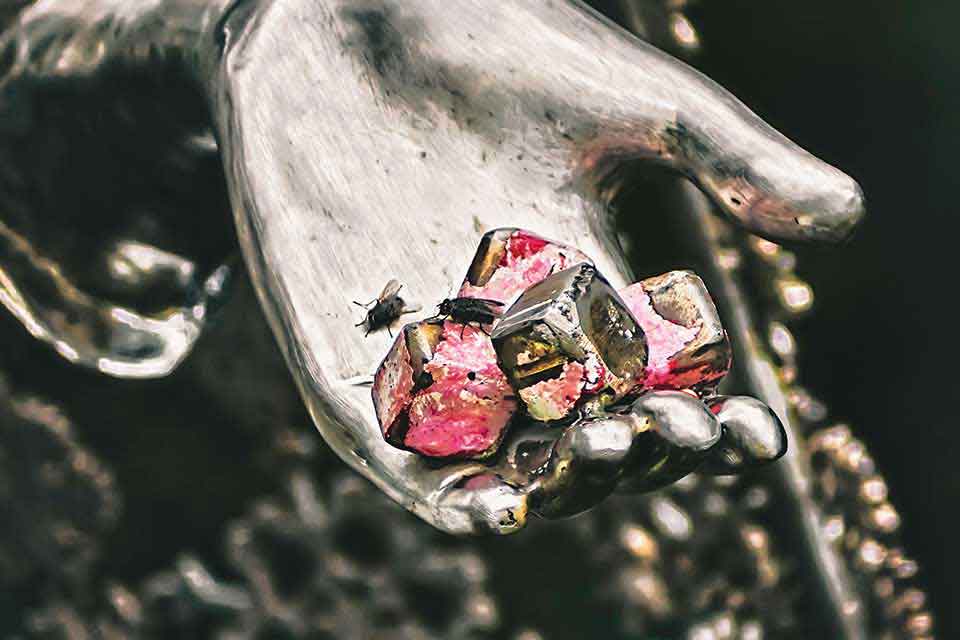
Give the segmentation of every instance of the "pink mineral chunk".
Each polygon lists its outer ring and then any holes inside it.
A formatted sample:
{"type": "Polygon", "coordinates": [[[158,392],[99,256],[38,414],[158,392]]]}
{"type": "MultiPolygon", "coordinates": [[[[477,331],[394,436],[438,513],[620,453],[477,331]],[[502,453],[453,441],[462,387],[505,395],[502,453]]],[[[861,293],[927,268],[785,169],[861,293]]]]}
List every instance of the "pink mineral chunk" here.
{"type": "Polygon", "coordinates": [[[648,360],[644,378],[644,386],[655,388],[663,386],[673,387],[677,381],[672,380],[672,367],[671,359],[698,335],[699,326],[688,327],[672,322],[661,316],[655,311],[648,295],[641,283],[636,283],[618,292],[642,328],[646,337],[648,350],[648,360]]]}
{"type": "Polygon", "coordinates": [[[406,446],[429,456],[442,457],[473,457],[489,453],[499,441],[507,424],[517,407],[513,392],[497,364],[496,355],[489,337],[478,328],[445,322],[443,330],[443,340],[437,347],[431,361],[424,366],[433,379],[433,384],[415,396],[409,410],[409,428],[403,442],[406,446]]]}
{"type": "MultiPolygon", "coordinates": [[[[469,278],[463,283],[458,295],[462,297],[484,298],[508,303],[532,285],[537,284],[552,273],[560,271],[580,262],[591,262],[584,254],[573,248],[547,240],[529,232],[521,230],[512,230],[504,242],[505,246],[498,247],[502,252],[492,274],[482,284],[472,285],[469,278]]],[[[488,233],[494,237],[503,234],[505,230],[488,233]]]]}
{"type": "Polygon", "coordinates": [[[526,405],[529,413],[536,419],[544,421],[558,420],[564,418],[575,405],[583,393],[585,382],[585,367],[577,361],[571,361],[565,365],[559,377],[542,381],[520,390],[519,395],[526,405]]]}
{"type": "Polygon", "coordinates": [[[644,331],[648,348],[648,363],[639,385],[646,389],[675,389],[698,388],[719,381],[729,369],[729,346],[713,307],[699,278],[687,272],[673,272],[630,285],[618,292],[644,331]],[[673,299],[684,306],[688,317],[686,325],[671,320],[659,314],[648,291],[669,291],[673,299]],[[706,297],[708,304],[699,307],[691,298],[695,295],[706,297]]]}
{"type": "Polygon", "coordinates": [[[375,378],[374,396],[386,398],[378,404],[378,415],[389,441],[397,438],[390,432],[398,422],[405,423],[406,430],[402,437],[402,446],[428,456],[443,458],[479,458],[492,453],[501,440],[506,427],[517,408],[515,396],[504,375],[497,365],[496,356],[488,336],[479,329],[446,321],[443,325],[441,336],[429,361],[422,366],[433,382],[413,394],[413,372],[406,347],[395,347],[398,358],[387,358],[375,378]],[[391,385],[386,393],[381,385],[391,385]]]}

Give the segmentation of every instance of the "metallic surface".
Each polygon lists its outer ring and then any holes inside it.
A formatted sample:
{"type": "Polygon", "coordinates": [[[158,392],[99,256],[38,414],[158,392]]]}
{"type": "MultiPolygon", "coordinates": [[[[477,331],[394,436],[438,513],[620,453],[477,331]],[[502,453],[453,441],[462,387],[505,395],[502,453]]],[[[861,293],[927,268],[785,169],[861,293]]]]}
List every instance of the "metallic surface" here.
{"type": "MultiPolygon", "coordinates": [[[[77,103],[100,97],[104,80],[119,84],[148,73],[170,74],[166,110],[124,94],[112,96],[115,117],[155,123],[165,154],[190,142],[194,159],[212,155],[204,124],[188,107],[209,103],[243,255],[301,393],[325,438],[339,455],[416,514],[450,532],[515,531],[527,506],[525,492],[495,481],[466,491],[458,483],[480,470],[468,464],[436,470],[382,442],[365,384],[388,347],[388,336],[358,330],[352,300],[366,300],[391,277],[403,282],[406,299],[428,310],[458,285],[482,229],[517,225],[584,250],[617,288],[631,280],[607,218],[607,208],[636,159],[667,165],[690,177],[728,216],[765,237],[836,242],[846,237],[863,214],[862,194],[853,180],[795,147],[711,81],[599,18],[579,3],[371,0],[205,3],[185,0],[134,4],[117,0],[67,0],[28,7],[0,40],[3,104],[32,99],[40,89],[56,87],[77,103]]],[[[8,167],[10,155],[35,123],[3,119],[3,221],[37,256],[56,252],[35,222],[54,213],[19,195],[23,181],[41,183],[57,173],[46,167],[8,167]]],[[[56,288],[33,286],[34,278],[4,272],[4,301],[25,323],[48,327],[49,340],[74,349],[78,331],[41,320],[66,299],[56,288]]],[[[70,114],[19,109],[68,128],[70,114]]],[[[215,263],[225,256],[200,250],[183,258],[215,263]]],[[[37,257],[23,267],[42,276],[45,262],[37,257]]],[[[71,278],[70,261],[63,259],[51,271],[71,278]]],[[[167,360],[172,367],[189,347],[189,340],[167,360]]],[[[96,363],[116,356],[109,342],[96,363]]],[[[112,140],[119,149],[142,140],[112,140]]],[[[128,376],[123,370],[96,365],[105,372],[128,376]]],[[[83,140],[93,149],[103,140],[83,140]]]]}
{"type": "Polygon", "coordinates": [[[630,489],[648,491],[662,487],[678,480],[694,470],[710,453],[710,448],[717,444],[721,437],[722,423],[703,404],[685,392],[675,391],[662,391],[644,395],[633,404],[630,415],[643,425],[638,451],[627,472],[627,485],[630,489]]]}
{"type": "Polygon", "coordinates": [[[204,127],[203,103],[185,81],[172,82],[174,61],[197,44],[207,20],[219,11],[217,4],[189,2],[140,3],[79,1],[28,4],[0,38],[3,60],[0,70],[0,300],[34,336],[47,342],[67,360],[119,377],[154,377],[168,374],[189,353],[228,279],[226,244],[190,233],[197,226],[191,218],[207,215],[220,199],[216,186],[198,191],[191,183],[219,173],[216,146],[204,127]],[[101,209],[103,215],[90,218],[78,214],[86,208],[101,209]]]}
{"type": "Polygon", "coordinates": [[[748,397],[719,397],[707,401],[708,405],[724,426],[720,442],[703,471],[719,474],[737,473],[769,463],[782,457],[788,449],[787,435],[783,426],[776,414],[766,405],[758,400],[748,397]]]}

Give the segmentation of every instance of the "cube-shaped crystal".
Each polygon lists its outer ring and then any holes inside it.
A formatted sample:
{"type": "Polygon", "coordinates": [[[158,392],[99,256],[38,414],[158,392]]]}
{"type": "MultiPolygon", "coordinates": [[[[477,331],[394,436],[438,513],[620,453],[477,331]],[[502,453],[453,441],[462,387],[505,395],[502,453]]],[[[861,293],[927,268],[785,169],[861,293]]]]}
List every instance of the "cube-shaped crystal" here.
{"type": "Polygon", "coordinates": [[[432,320],[406,325],[375,375],[373,390],[374,405],[384,437],[390,443],[431,457],[444,458],[484,458],[495,451],[517,407],[516,398],[497,362],[490,339],[481,329],[447,321],[432,320]]]}
{"type": "Polygon", "coordinates": [[[693,273],[686,271],[674,271],[630,285],[620,291],[620,295],[642,328],[646,337],[648,352],[647,366],[639,383],[645,389],[699,389],[718,383],[729,370],[731,362],[731,349],[716,308],[702,280],[693,273]]]}
{"type": "Polygon", "coordinates": [[[491,336],[501,367],[525,404],[529,415],[536,420],[548,421],[564,419],[577,404],[591,395],[598,394],[606,401],[615,400],[634,387],[646,368],[647,352],[643,331],[620,296],[592,265],[583,263],[549,276],[526,290],[501,318],[491,336]]]}

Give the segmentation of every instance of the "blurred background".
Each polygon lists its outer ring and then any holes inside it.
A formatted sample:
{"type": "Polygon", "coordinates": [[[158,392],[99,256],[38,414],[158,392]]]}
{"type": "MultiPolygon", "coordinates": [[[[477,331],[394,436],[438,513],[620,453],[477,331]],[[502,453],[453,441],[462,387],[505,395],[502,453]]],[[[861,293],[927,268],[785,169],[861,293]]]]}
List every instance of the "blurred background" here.
{"type": "MultiPolygon", "coordinates": [[[[959,601],[960,471],[956,461],[960,436],[951,401],[960,396],[956,366],[954,281],[959,225],[953,205],[955,145],[960,138],[959,4],[875,1],[703,0],[686,13],[700,34],[701,53],[692,64],[723,85],[789,138],[858,179],[868,197],[869,216],[858,235],[845,247],[830,250],[797,248],[798,272],[816,291],[816,311],[794,325],[804,383],[865,441],[890,485],[891,497],[902,518],[904,546],[920,563],[941,638],[960,635],[959,601]]],[[[112,381],[70,366],[28,335],[5,311],[0,312],[0,369],[12,395],[34,394],[64,407],[73,426],[56,447],[86,451],[109,471],[108,479],[91,463],[79,471],[97,490],[76,499],[101,515],[87,523],[82,514],[58,514],[56,506],[43,506],[43,517],[76,519],[85,535],[103,537],[102,550],[83,565],[84,584],[139,584],[188,555],[202,560],[211,572],[238,582],[246,564],[224,554],[225,524],[241,517],[252,528],[251,505],[258,497],[286,492],[290,469],[308,468],[323,478],[343,466],[324,451],[290,387],[247,288],[240,282],[239,302],[201,342],[195,355],[171,377],[156,381],[112,381]],[[280,380],[265,392],[247,393],[265,380],[280,380]],[[117,504],[104,505],[105,487],[117,495],[117,504]]],[[[29,566],[31,555],[8,540],[36,536],[32,496],[0,515],[0,536],[15,552],[0,565],[10,578],[0,593],[0,638],[20,632],[24,610],[51,610],[50,602],[73,596],[69,588],[43,588],[45,571],[29,566]]],[[[508,568],[498,571],[495,582],[509,597],[500,614],[510,621],[533,602],[535,627],[558,626],[557,638],[614,632],[603,622],[581,623],[562,613],[582,598],[576,585],[557,586],[554,594],[527,595],[518,583],[520,574],[508,568]]],[[[515,566],[536,549],[494,541],[481,543],[479,554],[496,554],[498,566],[515,566]]],[[[100,606],[92,595],[76,606],[78,620],[100,606]]],[[[542,569],[537,584],[561,584],[567,577],[542,569]]],[[[564,553],[563,537],[554,537],[541,553],[564,553]]],[[[447,614],[428,608],[420,614],[428,619],[447,614]]],[[[38,551],[39,562],[61,562],[38,551]]],[[[618,18],[612,4],[595,3],[618,18]]]]}
{"type": "Polygon", "coordinates": [[[864,437],[891,486],[892,496],[903,517],[905,544],[921,561],[938,616],[942,637],[960,634],[958,575],[960,571],[960,522],[953,511],[960,502],[960,433],[951,402],[960,395],[954,364],[960,354],[952,338],[957,249],[960,228],[955,203],[954,150],[960,135],[960,40],[953,31],[960,18],[960,4],[936,2],[905,3],[894,0],[834,2],[819,0],[800,2],[731,0],[701,3],[690,12],[703,37],[703,53],[694,65],[729,89],[767,121],[814,154],[842,168],[860,182],[868,198],[868,218],[849,245],[839,250],[798,249],[799,271],[815,288],[816,311],[797,325],[800,362],[806,384],[830,406],[834,416],[848,421],[864,437]]]}

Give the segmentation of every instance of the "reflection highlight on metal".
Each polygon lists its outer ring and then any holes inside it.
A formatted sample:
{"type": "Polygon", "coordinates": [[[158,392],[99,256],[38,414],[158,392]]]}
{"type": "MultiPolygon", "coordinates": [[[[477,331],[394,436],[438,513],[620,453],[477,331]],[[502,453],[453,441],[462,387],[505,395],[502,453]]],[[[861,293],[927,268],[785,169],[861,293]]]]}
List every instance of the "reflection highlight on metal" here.
{"type": "Polygon", "coordinates": [[[619,4],[623,17],[623,21],[639,36],[658,47],[682,58],[691,56],[699,52],[701,43],[699,33],[684,11],[691,6],[696,4],[698,0],[622,0],[619,4]]]}
{"type": "Polygon", "coordinates": [[[96,369],[108,375],[126,378],[158,377],[170,373],[189,353],[207,321],[209,305],[223,295],[230,271],[227,265],[218,267],[204,279],[198,278],[195,264],[186,259],[151,246],[129,241],[118,241],[104,257],[104,271],[115,283],[136,294],[142,292],[155,296],[158,288],[166,286],[180,295],[184,306],[145,313],[90,295],[76,286],[62,271],[59,265],[43,257],[22,237],[0,222],[0,300],[34,337],[49,343],[62,357],[76,364],[96,369]]]}

